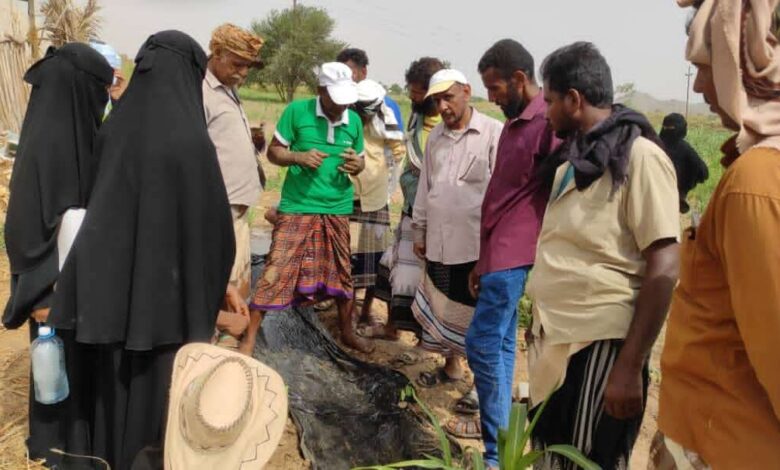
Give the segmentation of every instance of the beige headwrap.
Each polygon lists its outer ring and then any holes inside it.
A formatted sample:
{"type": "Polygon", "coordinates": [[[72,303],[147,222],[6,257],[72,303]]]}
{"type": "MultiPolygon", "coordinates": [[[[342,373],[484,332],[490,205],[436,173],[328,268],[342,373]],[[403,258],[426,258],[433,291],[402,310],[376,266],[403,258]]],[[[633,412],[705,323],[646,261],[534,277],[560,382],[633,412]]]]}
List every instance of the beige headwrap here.
{"type": "MultiPolygon", "coordinates": [[[[741,128],[737,138],[737,145],[741,153],[754,146],[780,148],[780,46],[778,42],[778,6],[780,0],[703,0],[690,26],[687,59],[695,64],[711,66],[719,105],[741,128]]],[[[676,0],[680,6],[687,7],[699,3],[695,0],[676,0]]]]}
{"type": "Polygon", "coordinates": [[[214,30],[212,36],[209,46],[211,53],[214,54],[221,50],[227,50],[246,60],[253,62],[255,64],[261,64],[259,57],[260,50],[264,42],[262,38],[250,32],[229,23],[225,23],[214,30]]]}

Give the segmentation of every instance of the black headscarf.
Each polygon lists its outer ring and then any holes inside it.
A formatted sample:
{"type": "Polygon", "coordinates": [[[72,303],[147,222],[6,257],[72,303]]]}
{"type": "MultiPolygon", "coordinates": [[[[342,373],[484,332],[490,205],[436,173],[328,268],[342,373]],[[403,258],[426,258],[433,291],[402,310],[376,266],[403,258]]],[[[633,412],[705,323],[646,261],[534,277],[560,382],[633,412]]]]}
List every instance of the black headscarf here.
{"type": "Polygon", "coordinates": [[[11,295],[3,316],[3,324],[9,328],[19,327],[30,315],[33,309],[47,307],[50,294],[58,273],[58,258],[56,246],[57,229],[62,215],[69,207],[85,207],[92,186],[97,165],[93,152],[93,146],[108,98],[107,88],[113,79],[113,69],[101,55],[86,44],[70,43],[58,49],[49,48],[45,56],[28,70],[24,78],[33,87],[24,121],[10,184],[10,197],[5,228],[5,239],[12,272],[11,295]]]}
{"type": "Polygon", "coordinates": [[[635,139],[640,136],[645,137],[662,147],[662,144],[653,128],[645,116],[622,105],[614,105],[610,116],[586,134],[578,136],[576,140],[569,143],[564,151],[563,158],[570,161],[575,170],[575,181],[577,189],[581,191],[587,188],[598,179],[609,169],[613,183],[612,190],[613,194],[626,180],[631,147],[635,139]]]}
{"type": "Polygon", "coordinates": [[[687,212],[688,205],[686,199],[688,192],[698,184],[705,181],[709,176],[708,167],[693,147],[684,140],[687,134],[687,122],[681,114],[671,113],[664,118],[661,131],[659,135],[668,154],[672,160],[675,168],[680,199],[681,212],[687,212]]]}
{"type": "Polygon", "coordinates": [[[234,258],[235,244],[229,205],[215,150],[208,134],[203,110],[202,83],[206,69],[207,57],[199,45],[189,36],[177,31],[166,31],[150,36],[136,57],[136,69],[126,92],[99,134],[97,150],[100,160],[100,167],[85,219],[59,279],[49,322],[57,328],[75,329],[77,342],[93,344],[121,343],[129,350],[149,350],[158,346],[210,340],[220,304],[224,296],[234,258]]]}

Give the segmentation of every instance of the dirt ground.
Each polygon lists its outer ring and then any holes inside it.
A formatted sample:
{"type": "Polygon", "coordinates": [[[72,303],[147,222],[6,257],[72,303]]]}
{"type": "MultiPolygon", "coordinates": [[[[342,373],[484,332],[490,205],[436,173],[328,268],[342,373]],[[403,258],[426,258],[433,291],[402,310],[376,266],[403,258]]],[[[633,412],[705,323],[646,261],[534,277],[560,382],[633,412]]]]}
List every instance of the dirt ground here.
{"type": "MultiPolygon", "coordinates": [[[[26,459],[24,440],[27,433],[27,408],[29,376],[29,338],[27,328],[11,331],[0,328],[0,391],[0,449],[0,470],[31,468],[42,468],[26,459]]],[[[655,432],[658,407],[659,354],[662,347],[663,334],[654,351],[651,366],[653,381],[651,385],[647,409],[641,433],[631,461],[631,469],[646,469],[650,441],[655,432]]],[[[300,453],[298,436],[293,423],[289,420],[280,444],[266,468],[274,470],[299,470],[311,468],[300,453]]],[[[470,375],[463,382],[419,389],[419,396],[435,411],[443,424],[451,415],[450,408],[453,402],[470,388],[470,375]]],[[[392,358],[414,347],[413,335],[404,332],[398,342],[376,341],[376,351],[370,355],[356,354],[360,359],[388,366],[392,358]]],[[[414,381],[421,371],[431,370],[443,364],[443,360],[433,355],[426,355],[420,363],[398,369],[414,381]]],[[[0,260],[0,305],[4,306],[8,298],[9,276],[8,261],[3,250],[0,260]]],[[[271,205],[278,196],[268,194],[264,197],[256,211],[254,226],[268,229],[262,219],[263,208],[271,205]]],[[[518,350],[515,381],[526,380],[526,363],[525,352],[518,350]]],[[[338,339],[335,311],[322,313],[324,323],[334,337],[338,339]]],[[[381,315],[386,314],[384,304],[376,301],[373,309],[381,315]]],[[[479,441],[462,441],[463,446],[480,447],[479,441]]]]}

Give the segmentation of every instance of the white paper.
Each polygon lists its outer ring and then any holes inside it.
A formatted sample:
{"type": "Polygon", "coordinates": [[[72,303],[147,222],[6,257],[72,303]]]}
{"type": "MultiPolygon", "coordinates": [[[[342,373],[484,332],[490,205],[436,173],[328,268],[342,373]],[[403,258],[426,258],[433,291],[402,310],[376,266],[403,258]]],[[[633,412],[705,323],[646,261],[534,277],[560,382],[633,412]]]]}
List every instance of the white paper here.
{"type": "Polygon", "coordinates": [[[57,238],[57,243],[59,262],[59,269],[61,271],[68,254],[73,244],[86,214],[86,209],[72,209],[67,210],[64,214],[61,221],[57,238]]]}

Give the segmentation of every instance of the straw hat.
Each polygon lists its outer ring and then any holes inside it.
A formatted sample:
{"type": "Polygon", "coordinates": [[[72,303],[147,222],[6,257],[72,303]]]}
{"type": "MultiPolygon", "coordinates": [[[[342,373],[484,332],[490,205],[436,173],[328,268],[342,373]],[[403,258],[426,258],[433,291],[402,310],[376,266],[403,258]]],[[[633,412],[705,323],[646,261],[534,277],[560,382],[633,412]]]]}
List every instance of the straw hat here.
{"type": "Polygon", "coordinates": [[[192,469],[250,470],[263,468],[274,452],[282,435],[287,419],[287,393],[282,379],[274,370],[252,358],[208,344],[194,343],[181,348],[175,357],[165,442],[165,470],[192,469]]]}

